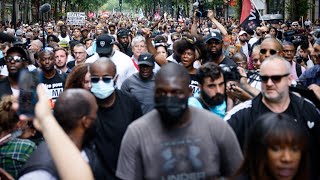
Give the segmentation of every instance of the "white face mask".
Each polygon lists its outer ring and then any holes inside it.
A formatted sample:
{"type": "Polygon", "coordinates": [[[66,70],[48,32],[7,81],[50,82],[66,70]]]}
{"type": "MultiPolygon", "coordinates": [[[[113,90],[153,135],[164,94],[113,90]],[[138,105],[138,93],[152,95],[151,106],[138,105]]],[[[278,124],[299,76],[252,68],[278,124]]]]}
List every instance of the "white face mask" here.
{"type": "Polygon", "coordinates": [[[114,80],[110,80],[110,82],[108,83],[103,82],[105,81],[99,80],[100,81],[96,83],[92,83],[92,85],[91,92],[99,99],[105,99],[107,98],[114,92],[115,88],[114,84],[114,80]]]}

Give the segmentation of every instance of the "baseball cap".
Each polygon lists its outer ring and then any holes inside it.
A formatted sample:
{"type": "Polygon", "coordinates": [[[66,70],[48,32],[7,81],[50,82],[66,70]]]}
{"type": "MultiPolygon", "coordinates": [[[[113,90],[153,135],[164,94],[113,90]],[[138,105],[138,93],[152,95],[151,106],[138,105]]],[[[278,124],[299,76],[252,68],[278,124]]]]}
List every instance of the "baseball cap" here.
{"type": "Polygon", "coordinates": [[[240,36],[244,34],[248,34],[247,33],[246,31],[240,31],[239,33],[239,37],[240,36]]]}
{"type": "Polygon", "coordinates": [[[96,52],[99,54],[110,54],[112,52],[113,46],[113,45],[115,42],[114,38],[106,34],[104,34],[100,36],[97,39],[96,43],[97,47],[96,48],[96,52]]]}
{"type": "Polygon", "coordinates": [[[19,29],[17,30],[16,31],[16,36],[22,36],[23,35],[23,31],[19,29]]]}
{"type": "Polygon", "coordinates": [[[130,33],[129,30],[128,30],[124,28],[120,28],[117,33],[117,36],[118,38],[121,37],[129,36],[130,33]]]}
{"type": "Polygon", "coordinates": [[[143,53],[139,56],[138,61],[138,65],[140,65],[144,64],[150,66],[154,66],[154,64],[155,60],[153,55],[149,53],[143,53]]]}
{"type": "Polygon", "coordinates": [[[292,22],[291,26],[298,26],[299,24],[299,23],[295,21],[296,22],[292,22]]]}
{"type": "Polygon", "coordinates": [[[210,32],[205,38],[205,42],[206,44],[209,40],[214,39],[221,41],[222,41],[222,37],[220,33],[218,32],[210,32]]]}

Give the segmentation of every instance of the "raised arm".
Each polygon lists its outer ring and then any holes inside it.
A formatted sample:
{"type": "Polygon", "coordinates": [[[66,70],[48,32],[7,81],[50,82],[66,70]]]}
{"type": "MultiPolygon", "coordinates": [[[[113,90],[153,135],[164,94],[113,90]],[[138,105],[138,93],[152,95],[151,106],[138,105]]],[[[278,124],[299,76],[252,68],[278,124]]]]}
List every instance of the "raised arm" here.
{"type": "Polygon", "coordinates": [[[223,36],[224,36],[228,35],[227,31],[222,24],[215,19],[214,14],[212,10],[208,10],[208,17],[217,27],[220,31],[223,36]]]}
{"type": "Polygon", "coordinates": [[[67,180],[82,179],[90,180],[94,179],[92,172],[88,164],[84,160],[81,156],[79,150],[63,130],[54,117],[51,111],[48,98],[43,87],[40,84],[37,89],[38,96],[39,100],[35,107],[36,117],[34,121],[34,126],[43,133],[43,135],[47,143],[52,157],[56,166],[61,179],[67,180]]]}

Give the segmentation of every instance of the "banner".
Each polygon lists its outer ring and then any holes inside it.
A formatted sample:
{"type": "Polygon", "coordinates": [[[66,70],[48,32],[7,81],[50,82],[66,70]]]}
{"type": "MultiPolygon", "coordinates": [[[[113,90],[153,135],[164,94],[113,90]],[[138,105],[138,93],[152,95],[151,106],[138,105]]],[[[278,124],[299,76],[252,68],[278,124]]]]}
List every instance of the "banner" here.
{"type": "Polygon", "coordinates": [[[84,25],[85,23],[85,21],[86,17],[85,12],[67,12],[67,22],[66,20],[67,25],[84,25]]]}
{"type": "Polygon", "coordinates": [[[242,9],[240,20],[240,26],[244,27],[246,29],[256,29],[256,27],[260,25],[260,23],[259,19],[260,19],[258,10],[256,9],[254,4],[249,0],[243,0],[242,9]]]}

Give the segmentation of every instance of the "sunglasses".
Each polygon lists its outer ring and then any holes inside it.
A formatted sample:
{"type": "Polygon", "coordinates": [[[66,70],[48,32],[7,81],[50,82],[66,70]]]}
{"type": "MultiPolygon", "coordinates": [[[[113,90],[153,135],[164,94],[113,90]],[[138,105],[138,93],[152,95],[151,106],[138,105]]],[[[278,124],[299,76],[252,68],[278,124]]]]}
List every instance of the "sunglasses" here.
{"type": "Polygon", "coordinates": [[[6,63],[10,63],[12,60],[16,62],[22,62],[26,60],[26,59],[22,57],[16,56],[10,57],[12,56],[7,56],[5,59],[6,63]]]}
{"type": "Polygon", "coordinates": [[[267,50],[269,49],[260,49],[260,54],[266,54],[268,50],[270,54],[273,55],[277,54],[279,51],[271,49],[267,50]]]}
{"type": "Polygon", "coordinates": [[[268,34],[270,32],[268,31],[262,31],[262,34],[268,34]]]}
{"type": "Polygon", "coordinates": [[[91,78],[91,82],[94,83],[98,83],[100,80],[100,78],[103,82],[108,83],[114,78],[111,76],[101,76],[103,77],[96,76],[92,76],[91,78]]]}
{"type": "Polygon", "coordinates": [[[286,74],[282,75],[265,76],[261,75],[260,74],[260,78],[262,82],[267,83],[270,77],[270,79],[271,79],[273,83],[278,83],[283,79],[281,78],[285,77],[289,75],[289,73],[286,74]]]}

